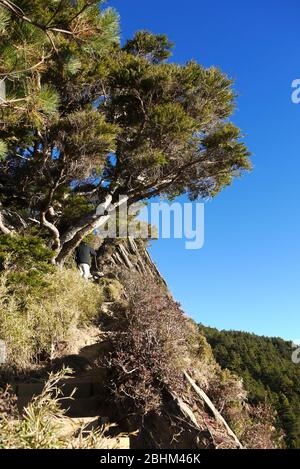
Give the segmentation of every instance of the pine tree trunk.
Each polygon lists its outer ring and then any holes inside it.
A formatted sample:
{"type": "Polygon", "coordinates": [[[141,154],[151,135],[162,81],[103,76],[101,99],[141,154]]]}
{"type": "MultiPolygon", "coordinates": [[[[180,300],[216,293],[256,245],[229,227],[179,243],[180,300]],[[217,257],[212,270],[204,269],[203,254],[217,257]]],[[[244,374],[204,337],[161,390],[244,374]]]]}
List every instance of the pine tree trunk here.
{"type": "Polygon", "coordinates": [[[111,203],[112,199],[112,195],[108,195],[102,204],[98,205],[97,209],[94,213],[90,215],[90,221],[86,223],[87,219],[80,226],[80,222],[75,226],[70,227],[65,235],[61,237],[61,246],[55,257],[55,263],[62,266],[66,260],[85,237],[108,222],[111,217],[115,215],[116,208],[127,203],[128,197],[125,196],[115,203],[111,203]]]}

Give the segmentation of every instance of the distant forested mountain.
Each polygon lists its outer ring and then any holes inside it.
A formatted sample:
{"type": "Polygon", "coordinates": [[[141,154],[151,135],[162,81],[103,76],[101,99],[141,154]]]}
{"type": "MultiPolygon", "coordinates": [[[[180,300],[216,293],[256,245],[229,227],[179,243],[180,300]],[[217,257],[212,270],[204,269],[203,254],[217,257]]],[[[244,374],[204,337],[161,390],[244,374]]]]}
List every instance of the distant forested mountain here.
{"type": "Polygon", "coordinates": [[[249,402],[256,403],[267,400],[272,403],[278,414],[278,424],[285,432],[287,446],[291,448],[300,448],[300,364],[295,364],[292,360],[293,344],[280,338],[273,338],[263,337],[248,333],[233,331],[220,331],[216,329],[199,325],[200,329],[204,334],[212,348],[216,360],[223,368],[227,368],[243,378],[245,387],[248,392],[249,402]]]}

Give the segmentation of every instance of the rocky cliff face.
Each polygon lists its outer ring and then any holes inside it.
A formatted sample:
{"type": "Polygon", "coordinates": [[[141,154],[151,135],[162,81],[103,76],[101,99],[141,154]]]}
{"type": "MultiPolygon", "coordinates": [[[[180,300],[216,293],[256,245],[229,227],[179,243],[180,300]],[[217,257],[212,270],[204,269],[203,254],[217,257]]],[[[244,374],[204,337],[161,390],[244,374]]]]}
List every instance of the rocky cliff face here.
{"type": "Polygon", "coordinates": [[[157,267],[151,258],[147,250],[146,244],[143,240],[131,238],[126,239],[128,240],[121,240],[117,241],[109,239],[103,242],[98,251],[98,263],[104,271],[109,274],[111,271],[120,270],[134,271],[142,275],[149,276],[167,287],[167,285],[160,273],[157,267]]]}

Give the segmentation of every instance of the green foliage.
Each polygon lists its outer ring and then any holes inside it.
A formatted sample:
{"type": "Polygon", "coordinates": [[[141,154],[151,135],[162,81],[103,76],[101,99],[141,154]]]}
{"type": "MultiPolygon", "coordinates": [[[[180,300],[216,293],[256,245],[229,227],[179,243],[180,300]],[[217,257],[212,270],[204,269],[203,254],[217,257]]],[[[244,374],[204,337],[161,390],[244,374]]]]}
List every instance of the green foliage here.
{"type": "Polygon", "coordinates": [[[119,16],[113,8],[108,8],[99,15],[99,1],[97,4],[85,11],[85,20],[89,21],[89,23],[93,24],[93,28],[95,33],[88,42],[86,40],[83,46],[83,52],[86,52],[90,55],[102,56],[106,53],[109,53],[113,46],[117,46],[119,43],[119,37],[120,33],[119,28],[119,16]]]}
{"type": "Polygon", "coordinates": [[[178,103],[168,103],[166,104],[159,104],[154,107],[150,115],[151,123],[159,139],[163,139],[164,135],[168,134],[175,139],[181,140],[187,137],[191,137],[194,131],[196,131],[197,125],[193,118],[189,117],[185,112],[182,106],[178,103]]]}
{"type": "Polygon", "coordinates": [[[48,272],[50,268],[49,264],[52,257],[52,251],[46,247],[42,239],[38,237],[17,235],[13,236],[1,234],[0,237],[0,269],[4,269],[5,265],[5,262],[12,263],[12,270],[19,270],[23,269],[25,270],[36,269],[44,273],[48,272]]]}
{"type": "Polygon", "coordinates": [[[94,59],[102,56],[119,42],[119,23],[118,16],[112,8],[101,12],[98,5],[103,2],[85,2],[81,0],[74,2],[64,0],[59,3],[55,0],[47,1],[25,2],[21,0],[16,0],[14,12],[1,6],[0,15],[0,32],[1,36],[0,53],[0,74],[6,78],[7,104],[0,107],[0,112],[5,123],[3,127],[5,139],[10,140],[15,132],[14,126],[18,123],[23,125],[22,133],[36,128],[40,130],[45,128],[58,111],[59,103],[64,100],[60,93],[60,88],[63,83],[56,75],[56,80],[52,79],[54,70],[59,70],[59,75],[65,71],[71,76],[76,75],[79,70],[89,70],[94,67],[94,59]],[[30,20],[23,20],[15,12],[19,8],[20,13],[30,20]],[[48,74],[52,76],[50,80],[45,79],[48,74]]]}
{"type": "Polygon", "coordinates": [[[51,250],[45,246],[44,241],[40,238],[36,236],[29,236],[15,235],[13,236],[0,234],[0,271],[6,270],[6,275],[7,285],[14,294],[22,298],[23,292],[32,290],[34,291],[39,288],[45,286],[45,281],[44,274],[52,272],[54,268],[51,264],[51,259],[53,255],[51,250]]]}
{"type": "Polygon", "coordinates": [[[58,143],[58,148],[65,156],[65,163],[68,164],[68,179],[71,183],[72,178],[77,179],[90,176],[91,170],[97,171],[101,168],[106,160],[107,152],[113,151],[115,143],[114,140],[117,126],[106,122],[104,116],[93,110],[87,110],[69,114],[68,116],[57,121],[52,127],[52,135],[58,143]]]}
{"type": "Polygon", "coordinates": [[[135,35],[133,39],[129,40],[125,46],[124,50],[134,55],[145,57],[148,60],[153,63],[159,63],[165,60],[170,57],[173,45],[168,39],[166,35],[154,35],[149,32],[145,31],[138,31],[135,35]]]}
{"type": "Polygon", "coordinates": [[[63,231],[68,228],[73,221],[79,219],[93,208],[93,205],[83,196],[75,194],[71,194],[64,203],[59,227],[63,231]]]}
{"type": "MultiPolygon", "coordinates": [[[[127,171],[134,175],[142,175],[148,181],[157,174],[158,153],[162,156],[159,163],[161,178],[176,174],[175,182],[160,192],[168,196],[186,191],[193,198],[214,195],[225,185],[230,184],[233,177],[250,168],[248,158],[249,154],[241,140],[240,131],[226,120],[233,110],[235,97],[230,80],[216,68],[206,69],[193,61],[182,66],[158,60],[154,63],[143,54],[136,52],[130,43],[124,46],[122,54],[118,53],[115,62],[108,63],[107,88],[114,99],[105,102],[103,109],[111,119],[115,115],[115,121],[120,128],[116,152],[127,171]],[[208,177],[203,177],[204,172],[208,177]]],[[[152,41],[158,40],[156,35],[152,41]]]]}
{"type": "Polygon", "coordinates": [[[36,97],[37,101],[37,109],[43,111],[46,115],[55,113],[58,109],[59,103],[59,96],[57,92],[54,88],[46,84],[42,86],[40,91],[38,92],[36,97]]]}
{"type": "Polygon", "coordinates": [[[1,6],[0,7],[0,34],[3,38],[4,34],[5,36],[6,30],[10,20],[10,16],[8,12],[1,6]]]}
{"type": "Polygon", "coordinates": [[[82,65],[81,61],[77,58],[73,57],[68,57],[70,58],[66,60],[64,67],[67,73],[71,75],[74,75],[81,69],[82,65]]]}
{"type": "Polygon", "coordinates": [[[275,408],[278,414],[279,424],[286,434],[286,444],[292,448],[300,448],[300,366],[293,363],[291,357],[293,349],[291,343],[278,338],[259,337],[253,334],[231,331],[220,331],[200,325],[201,330],[205,335],[213,350],[216,360],[223,368],[227,368],[243,378],[245,387],[248,392],[249,401],[255,404],[262,403],[266,400],[275,408]]]}

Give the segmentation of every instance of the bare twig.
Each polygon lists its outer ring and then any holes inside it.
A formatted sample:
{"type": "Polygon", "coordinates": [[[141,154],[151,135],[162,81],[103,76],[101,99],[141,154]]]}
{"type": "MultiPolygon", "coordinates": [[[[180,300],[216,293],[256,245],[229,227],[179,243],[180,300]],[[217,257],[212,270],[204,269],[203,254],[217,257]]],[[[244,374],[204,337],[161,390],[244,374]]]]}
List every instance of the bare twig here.
{"type": "Polygon", "coordinates": [[[41,60],[32,66],[25,69],[15,70],[10,71],[5,73],[0,73],[0,77],[5,77],[29,72],[37,68],[45,62],[45,60],[46,60],[51,57],[51,54],[46,55],[48,56],[43,56],[41,60]]]}

